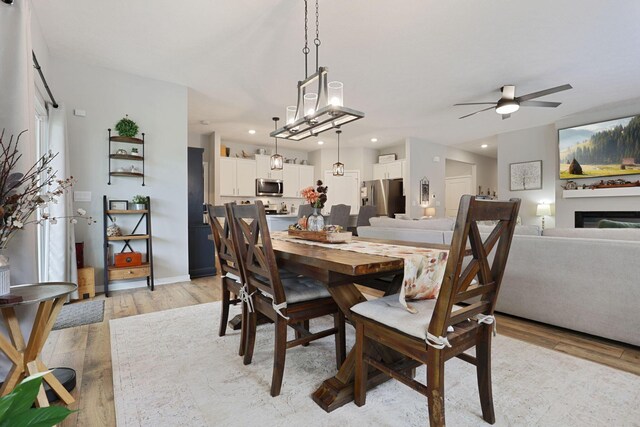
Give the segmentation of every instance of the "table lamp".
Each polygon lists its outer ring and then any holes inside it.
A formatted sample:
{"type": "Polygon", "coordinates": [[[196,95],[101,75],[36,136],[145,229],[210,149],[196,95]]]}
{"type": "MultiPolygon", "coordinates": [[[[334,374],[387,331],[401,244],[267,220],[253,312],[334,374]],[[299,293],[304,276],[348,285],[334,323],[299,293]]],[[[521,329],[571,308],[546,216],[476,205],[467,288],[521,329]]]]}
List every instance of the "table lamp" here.
{"type": "Polygon", "coordinates": [[[545,224],[544,226],[545,216],[550,216],[551,214],[550,204],[541,203],[537,205],[536,214],[538,216],[542,217],[542,230],[544,230],[545,224]]]}
{"type": "Polygon", "coordinates": [[[436,215],[436,211],[434,207],[428,207],[426,208],[425,209],[425,216],[429,217],[430,218],[435,216],[436,215]]]}

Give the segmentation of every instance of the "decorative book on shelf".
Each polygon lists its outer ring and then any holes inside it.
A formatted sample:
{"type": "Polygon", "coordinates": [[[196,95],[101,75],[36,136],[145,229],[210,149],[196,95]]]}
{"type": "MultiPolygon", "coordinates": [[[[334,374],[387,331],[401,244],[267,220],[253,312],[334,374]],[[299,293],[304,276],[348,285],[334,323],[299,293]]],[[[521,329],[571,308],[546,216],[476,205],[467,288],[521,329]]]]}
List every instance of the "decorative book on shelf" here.
{"type": "Polygon", "coordinates": [[[109,165],[108,169],[109,173],[108,185],[112,185],[112,177],[125,177],[142,178],[142,186],[145,186],[145,157],[144,155],[145,133],[141,134],[142,138],[116,136],[112,136],[112,130],[108,128],[109,156],[109,165]]]}
{"type": "Polygon", "coordinates": [[[150,197],[145,198],[144,209],[137,210],[129,209],[109,209],[109,201],[106,194],[103,198],[104,258],[104,284],[105,296],[109,296],[109,283],[115,281],[146,278],[147,285],[150,290],[154,291],[154,276],[151,219],[151,208],[150,197]],[[116,216],[121,217],[127,217],[132,225],[124,231],[115,226],[117,220],[116,216]],[[112,227],[116,228],[118,232],[113,233],[112,227]]]}

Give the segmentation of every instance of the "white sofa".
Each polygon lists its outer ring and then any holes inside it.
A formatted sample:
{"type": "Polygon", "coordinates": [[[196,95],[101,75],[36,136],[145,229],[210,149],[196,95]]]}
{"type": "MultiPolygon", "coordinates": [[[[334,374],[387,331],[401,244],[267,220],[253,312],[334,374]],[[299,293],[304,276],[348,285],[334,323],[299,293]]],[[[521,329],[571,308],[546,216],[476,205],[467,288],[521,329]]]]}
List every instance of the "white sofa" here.
{"type": "MultiPolygon", "coordinates": [[[[640,229],[546,229],[541,237],[538,226],[516,226],[515,233],[497,305],[497,311],[574,330],[640,346],[640,229]]],[[[358,235],[364,237],[431,243],[450,243],[454,221],[449,219],[411,220],[399,220],[388,218],[372,218],[370,227],[358,227],[358,235]]],[[[491,227],[481,225],[481,232],[489,232],[491,227]]]]}

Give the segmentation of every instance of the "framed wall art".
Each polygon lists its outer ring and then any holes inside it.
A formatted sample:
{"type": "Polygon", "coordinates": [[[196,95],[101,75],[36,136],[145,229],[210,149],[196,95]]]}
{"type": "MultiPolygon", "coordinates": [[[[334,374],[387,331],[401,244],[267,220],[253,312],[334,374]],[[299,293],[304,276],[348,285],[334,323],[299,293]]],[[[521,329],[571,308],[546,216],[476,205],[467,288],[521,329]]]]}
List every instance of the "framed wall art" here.
{"type": "Polygon", "coordinates": [[[542,189],[542,160],[533,161],[516,163],[510,163],[510,191],[532,190],[537,189],[542,189]]]}
{"type": "Polygon", "coordinates": [[[109,209],[112,210],[128,210],[128,201],[126,200],[110,200],[109,203],[109,209]]]}

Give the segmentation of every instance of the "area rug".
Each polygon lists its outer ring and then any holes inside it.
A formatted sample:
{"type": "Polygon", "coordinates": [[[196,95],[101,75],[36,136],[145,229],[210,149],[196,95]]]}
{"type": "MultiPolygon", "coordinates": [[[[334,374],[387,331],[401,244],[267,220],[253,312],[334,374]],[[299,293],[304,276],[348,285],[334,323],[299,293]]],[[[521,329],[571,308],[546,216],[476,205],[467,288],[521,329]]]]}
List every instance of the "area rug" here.
{"type": "Polygon", "coordinates": [[[89,324],[102,322],[104,318],[104,300],[99,300],[97,301],[90,301],[68,304],[63,306],[54,325],[53,330],[57,330],[89,324]]]}
{"type": "MultiPolygon", "coordinates": [[[[240,333],[231,331],[224,337],[218,337],[219,302],[118,319],[110,321],[115,409],[118,426],[364,426],[428,426],[426,398],[396,381],[388,381],[367,393],[367,404],[360,408],[350,403],[328,414],[313,402],[310,395],[322,381],[335,373],[334,345],[331,337],[288,351],[281,396],[273,398],[269,395],[273,358],[273,325],[259,326],[253,363],[245,367],[237,353],[240,333]]],[[[493,343],[493,394],[498,426],[569,426],[640,425],[640,377],[557,352],[498,335],[493,343]]],[[[488,426],[482,419],[474,367],[455,358],[446,364],[445,388],[447,424],[453,426],[488,426]]],[[[353,345],[353,328],[348,327],[348,346],[353,345]]],[[[426,370],[419,368],[416,377],[424,380],[426,370]]],[[[331,322],[329,317],[318,322],[331,322]]]]}

